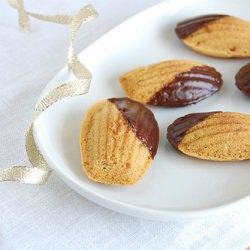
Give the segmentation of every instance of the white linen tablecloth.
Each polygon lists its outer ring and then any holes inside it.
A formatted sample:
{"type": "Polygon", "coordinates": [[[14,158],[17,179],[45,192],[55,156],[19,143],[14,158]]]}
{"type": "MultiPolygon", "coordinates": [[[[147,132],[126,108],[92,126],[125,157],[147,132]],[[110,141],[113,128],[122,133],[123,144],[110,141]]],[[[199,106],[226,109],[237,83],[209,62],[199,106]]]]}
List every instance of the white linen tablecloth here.
{"type": "MultiPolygon", "coordinates": [[[[48,183],[43,186],[28,185],[10,182],[0,183],[0,249],[144,249],[208,249],[243,250],[250,246],[250,207],[245,207],[232,214],[203,220],[176,222],[157,222],[134,218],[117,213],[99,206],[85,199],[66,186],[56,175],[52,174],[48,183]]],[[[23,165],[28,164],[24,147],[25,132],[32,117],[36,100],[47,83],[67,62],[67,51],[69,43],[69,27],[40,21],[31,18],[31,32],[27,33],[19,30],[16,11],[7,4],[7,0],[0,0],[0,11],[0,82],[1,86],[0,111],[0,168],[16,165],[23,165]]],[[[49,1],[25,0],[26,10],[44,14],[53,14],[74,13],[86,4],[92,3],[101,15],[98,19],[81,28],[77,35],[75,44],[77,53],[79,52],[109,30],[132,15],[148,7],[160,2],[160,0],[107,0],[103,1],[97,0],[82,1],[58,0],[49,1]]]]}

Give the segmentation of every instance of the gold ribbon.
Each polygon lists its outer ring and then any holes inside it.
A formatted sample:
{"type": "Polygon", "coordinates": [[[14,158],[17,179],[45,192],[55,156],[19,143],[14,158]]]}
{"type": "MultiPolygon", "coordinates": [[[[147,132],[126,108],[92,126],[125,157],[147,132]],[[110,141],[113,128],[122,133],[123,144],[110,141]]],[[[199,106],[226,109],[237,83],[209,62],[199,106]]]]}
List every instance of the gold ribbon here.
{"type": "Polygon", "coordinates": [[[29,15],[30,16],[41,20],[63,24],[70,24],[70,44],[68,54],[68,66],[76,78],[75,80],[60,85],[49,92],[38,104],[35,110],[34,116],[27,133],[26,138],[26,150],[31,166],[16,166],[5,169],[0,172],[0,181],[17,181],[32,184],[43,184],[47,182],[51,172],[49,165],[39,151],[35,143],[33,135],[33,125],[35,121],[40,115],[43,112],[52,105],[63,98],[86,94],[88,91],[92,76],[90,73],[79,60],[74,52],[73,43],[77,32],[81,26],[83,24],[97,17],[97,11],[90,5],[83,7],[79,12],[74,15],[60,15],[50,16],[42,15],[26,11],[22,0],[8,0],[10,5],[18,10],[19,18],[19,26],[26,31],[30,29],[29,15]]]}

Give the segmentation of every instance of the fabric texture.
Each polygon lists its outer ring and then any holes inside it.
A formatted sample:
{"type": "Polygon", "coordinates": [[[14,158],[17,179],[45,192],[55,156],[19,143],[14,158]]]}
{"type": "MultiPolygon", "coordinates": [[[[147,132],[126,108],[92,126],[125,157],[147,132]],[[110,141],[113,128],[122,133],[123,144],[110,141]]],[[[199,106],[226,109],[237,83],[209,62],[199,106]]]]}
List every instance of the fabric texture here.
{"type": "MultiPolygon", "coordinates": [[[[0,249],[144,249],[193,249],[214,249],[243,250],[250,246],[250,207],[244,207],[235,213],[205,220],[161,222],[139,219],[117,213],[99,206],[78,195],[67,186],[53,173],[48,183],[43,186],[28,185],[8,182],[0,183],[0,249]]],[[[1,0],[0,13],[0,84],[1,88],[0,109],[1,118],[0,123],[0,169],[14,165],[24,165],[28,164],[26,157],[24,144],[25,134],[31,119],[37,99],[48,82],[67,62],[67,51],[69,44],[69,26],[44,22],[31,18],[31,32],[27,33],[19,30],[16,10],[12,9],[5,0],[1,0]]],[[[160,0],[140,0],[136,1],[108,0],[104,1],[92,0],[88,1],[80,0],[73,1],[65,0],[44,1],[26,0],[25,5],[26,9],[40,14],[59,14],[74,13],[85,5],[90,3],[96,8],[100,15],[98,19],[82,27],[78,33],[75,44],[76,52],[80,52],[102,35],[129,17],[148,7],[161,2],[160,0]]]]}

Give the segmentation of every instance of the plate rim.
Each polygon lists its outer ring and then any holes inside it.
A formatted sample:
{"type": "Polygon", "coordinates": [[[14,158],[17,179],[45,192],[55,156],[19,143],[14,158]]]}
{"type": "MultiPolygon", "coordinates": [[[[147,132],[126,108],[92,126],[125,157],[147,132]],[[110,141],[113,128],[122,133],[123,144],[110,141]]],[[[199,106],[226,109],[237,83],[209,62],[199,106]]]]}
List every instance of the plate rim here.
{"type": "Polygon", "coordinates": [[[219,215],[223,213],[229,213],[234,211],[244,205],[250,204],[250,195],[245,196],[241,199],[218,206],[212,207],[207,209],[175,211],[173,210],[165,210],[146,208],[113,199],[97,192],[88,188],[88,187],[79,185],[70,175],[66,175],[64,172],[59,170],[53,158],[46,148],[42,147],[38,136],[37,124],[34,124],[34,137],[39,149],[45,157],[45,158],[49,165],[54,167],[53,169],[62,180],[70,187],[75,191],[84,197],[101,206],[124,214],[141,218],[146,219],[166,221],[169,220],[180,220],[199,219],[219,215]],[[140,212],[140,215],[136,214],[140,212]]]}

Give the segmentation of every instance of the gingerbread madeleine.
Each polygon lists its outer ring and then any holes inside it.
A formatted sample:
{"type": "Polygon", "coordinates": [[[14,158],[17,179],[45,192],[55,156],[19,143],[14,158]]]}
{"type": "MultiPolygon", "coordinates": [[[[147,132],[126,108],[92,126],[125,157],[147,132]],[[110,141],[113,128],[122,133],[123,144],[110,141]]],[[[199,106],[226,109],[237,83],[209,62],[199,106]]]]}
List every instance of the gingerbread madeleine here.
{"type": "Polygon", "coordinates": [[[229,58],[239,58],[250,57],[250,22],[239,18],[228,15],[223,15],[214,14],[208,15],[200,16],[186,20],[182,22],[178,23],[175,30],[177,35],[182,42],[193,50],[202,54],[218,57],[229,58]]]}
{"type": "Polygon", "coordinates": [[[177,119],[168,127],[167,134],[167,139],[176,149],[189,156],[208,160],[227,161],[250,159],[250,115],[234,112],[209,112],[207,113],[193,113],[177,119]]]}
{"type": "Polygon", "coordinates": [[[133,184],[139,180],[152,162],[156,154],[159,142],[159,130],[158,125],[152,112],[143,105],[127,98],[111,98],[97,103],[90,107],[86,114],[81,127],[80,145],[83,168],[87,175],[91,180],[108,184],[121,185],[126,185],[133,184]]]}
{"type": "Polygon", "coordinates": [[[128,97],[145,104],[160,106],[179,107],[194,104],[212,95],[220,89],[222,85],[222,81],[221,74],[212,67],[196,62],[188,60],[172,60],[150,65],[145,67],[139,67],[120,76],[120,82],[128,97]]]}

